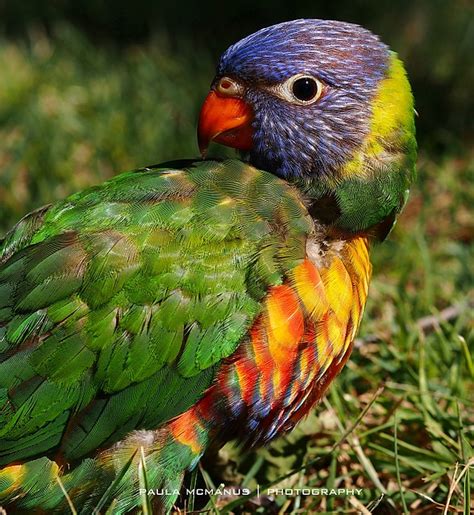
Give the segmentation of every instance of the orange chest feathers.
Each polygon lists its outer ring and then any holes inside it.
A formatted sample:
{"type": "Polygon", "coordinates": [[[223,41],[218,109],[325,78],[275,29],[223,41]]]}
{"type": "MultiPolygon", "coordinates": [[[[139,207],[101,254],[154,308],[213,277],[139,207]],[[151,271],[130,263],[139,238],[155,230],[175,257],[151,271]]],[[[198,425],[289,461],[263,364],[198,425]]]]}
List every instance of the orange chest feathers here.
{"type": "Polygon", "coordinates": [[[292,271],[290,279],[286,284],[274,287],[266,298],[263,312],[252,328],[246,351],[247,358],[236,362],[242,396],[246,404],[254,407],[255,416],[268,412],[261,422],[262,428],[259,440],[268,441],[282,431],[290,430],[295,424],[320,398],[332,380],[342,368],[350,354],[352,343],[359,327],[367,297],[371,268],[368,251],[368,240],[362,236],[338,243],[337,250],[329,249],[327,254],[320,258],[309,248],[306,260],[292,271]]]}
{"type": "Polygon", "coordinates": [[[264,300],[261,314],[254,322],[245,340],[221,368],[213,385],[196,405],[173,422],[171,429],[175,439],[191,447],[196,454],[202,453],[198,435],[203,434],[225,441],[237,436],[252,445],[260,445],[291,429],[322,396],[334,377],[339,373],[350,355],[353,340],[359,326],[366,302],[371,270],[367,238],[358,237],[338,242],[332,247],[316,253],[314,247],[308,246],[306,259],[293,270],[284,284],[272,287],[264,300]]]}
{"type": "MultiPolygon", "coordinates": [[[[306,259],[293,270],[284,284],[271,288],[264,300],[261,313],[252,326],[246,339],[235,353],[220,370],[213,386],[188,415],[194,420],[194,429],[201,426],[211,428],[211,433],[218,433],[223,440],[238,436],[252,445],[266,443],[282,432],[289,431],[319,399],[349,357],[353,340],[358,329],[366,301],[371,270],[367,238],[358,237],[341,241],[323,250],[308,243],[306,259]]],[[[176,421],[181,428],[181,421],[176,421]]]]}

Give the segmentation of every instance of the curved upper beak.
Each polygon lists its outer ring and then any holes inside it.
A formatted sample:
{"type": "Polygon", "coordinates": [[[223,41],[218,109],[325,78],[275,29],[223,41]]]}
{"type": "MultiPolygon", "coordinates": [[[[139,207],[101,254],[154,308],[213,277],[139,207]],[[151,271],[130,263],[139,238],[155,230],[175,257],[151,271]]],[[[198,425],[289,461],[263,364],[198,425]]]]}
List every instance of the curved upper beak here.
{"type": "Polygon", "coordinates": [[[253,112],[249,105],[240,98],[229,96],[221,96],[213,90],[211,90],[204,102],[200,112],[198,128],[198,142],[201,155],[205,157],[210,142],[213,141],[227,146],[246,151],[251,149],[253,145],[251,123],[253,119],[253,112]]]}

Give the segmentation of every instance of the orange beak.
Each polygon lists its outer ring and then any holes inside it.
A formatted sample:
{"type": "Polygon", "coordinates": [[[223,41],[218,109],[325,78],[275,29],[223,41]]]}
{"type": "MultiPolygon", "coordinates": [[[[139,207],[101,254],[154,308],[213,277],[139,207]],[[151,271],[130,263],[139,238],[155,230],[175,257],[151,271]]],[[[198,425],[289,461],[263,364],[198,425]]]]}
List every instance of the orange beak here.
{"type": "Polygon", "coordinates": [[[229,96],[222,96],[211,90],[204,102],[200,114],[198,128],[198,141],[200,152],[204,158],[211,140],[212,141],[234,148],[245,151],[249,150],[253,147],[251,122],[253,118],[253,113],[250,107],[242,100],[238,98],[229,96]]]}

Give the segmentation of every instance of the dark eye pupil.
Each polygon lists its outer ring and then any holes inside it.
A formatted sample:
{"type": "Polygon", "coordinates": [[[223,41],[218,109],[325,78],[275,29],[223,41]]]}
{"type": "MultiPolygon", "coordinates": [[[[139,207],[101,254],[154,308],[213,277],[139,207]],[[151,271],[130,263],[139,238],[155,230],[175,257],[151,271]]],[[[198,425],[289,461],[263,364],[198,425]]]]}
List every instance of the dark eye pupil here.
{"type": "Polygon", "coordinates": [[[309,101],[313,99],[316,95],[318,91],[318,87],[316,81],[313,79],[304,77],[295,81],[292,88],[293,93],[297,99],[304,101],[309,101]]]}

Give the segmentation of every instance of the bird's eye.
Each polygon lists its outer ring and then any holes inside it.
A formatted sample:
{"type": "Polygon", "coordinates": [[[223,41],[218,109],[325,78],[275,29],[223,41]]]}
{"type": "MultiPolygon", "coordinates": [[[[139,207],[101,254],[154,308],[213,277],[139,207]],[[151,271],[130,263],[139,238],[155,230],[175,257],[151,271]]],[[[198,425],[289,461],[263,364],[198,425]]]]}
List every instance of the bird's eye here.
{"type": "Polygon", "coordinates": [[[318,84],[314,78],[308,77],[301,77],[293,82],[292,87],[292,92],[295,97],[299,100],[304,102],[308,102],[313,100],[318,94],[319,89],[318,84]]]}
{"type": "Polygon", "coordinates": [[[274,91],[280,96],[293,103],[296,103],[301,105],[312,104],[320,98],[323,92],[323,84],[318,79],[306,74],[299,74],[292,77],[280,86],[274,91]]]}

